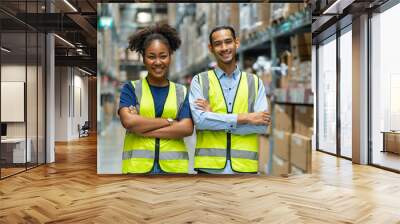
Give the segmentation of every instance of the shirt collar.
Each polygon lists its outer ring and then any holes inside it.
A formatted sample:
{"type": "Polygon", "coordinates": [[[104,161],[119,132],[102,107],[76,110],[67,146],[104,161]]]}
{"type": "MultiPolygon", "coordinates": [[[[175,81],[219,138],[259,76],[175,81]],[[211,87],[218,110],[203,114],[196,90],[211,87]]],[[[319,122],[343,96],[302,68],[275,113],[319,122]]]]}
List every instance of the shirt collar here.
{"type": "MultiPolygon", "coordinates": [[[[218,67],[217,67],[214,69],[216,74],[218,78],[219,79],[220,79],[225,75],[226,75],[224,71],[218,67]]],[[[236,64],[236,67],[234,71],[233,72],[233,76],[232,76],[234,80],[236,80],[240,74],[240,70],[236,64]]]]}

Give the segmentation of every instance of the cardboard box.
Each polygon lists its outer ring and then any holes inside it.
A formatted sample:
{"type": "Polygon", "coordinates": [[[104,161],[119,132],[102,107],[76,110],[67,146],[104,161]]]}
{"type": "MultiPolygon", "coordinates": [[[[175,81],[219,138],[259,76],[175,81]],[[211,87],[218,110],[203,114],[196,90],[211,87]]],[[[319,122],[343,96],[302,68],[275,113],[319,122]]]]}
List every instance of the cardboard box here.
{"type": "Polygon", "coordinates": [[[273,154],[286,161],[289,161],[290,159],[290,139],[291,133],[274,129],[273,132],[273,154]]]}
{"type": "Polygon", "coordinates": [[[229,17],[230,24],[234,29],[236,33],[236,36],[239,37],[240,25],[239,7],[239,4],[237,3],[231,3],[231,10],[230,19],[229,17]]]}
{"type": "Polygon", "coordinates": [[[313,107],[309,106],[296,106],[294,110],[294,132],[301,135],[311,138],[313,133],[314,109],[313,107]]]}
{"type": "Polygon", "coordinates": [[[279,19],[283,18],[284,13],[285,3],[271,3],[271,22],[272,22],[279,19]]]}
{"type": "Polygon", "coordinates": [[[293,106],[289,105],[283,105],[275,104],[274,109],[275,122],[274,125],[275,129],[292,133],[294,129],[293,128],[293,106]]]}
{"type": "Polygon", "coordinates": [[[290,165],[289,161],[287,161],[283,160],[278,157],[274,155],[272,161],[272,167],[271,174],[274,175],[285,176],[289,175],[291,171],[290,166],[290,165]]]}
{"type": "Polygon", "coordinates": [[[263,135],[259,135],[259,149],[258,153],[259,163],[259,172],[262,173],[268,173],[268,166],[270,155],[269,139],[268,137],[263,135]]]}
{"type": "Polygon", "coordinates": [[[281,102],[287,102],[288,100],[288,93],[289,89],[286,89],[278,88],[274,90],[274,92],[275,100],[281,102]]]}
{"type": "Polygon", "coordinates": [[[217,19],[217,23],[219,26],[224,25],[228,25],[233,27],[236,33],[238,33],[240,29],[239,10],[239,4],[237,3],[217,3],[218,10],[217,19]]]}
{"type": "Polygon", "coordinates": [[[302,3],[270,3],[271,7],[271,22],[284,18],[286,18],[298,11],[304,9],[304,4],[302,3]]]}
{"type": "Polygon", "coordinates": [[[261,3],[257,4],[257,14],[258,22],[260,22],[262,26],[263,25],[269,25],[270,23],[270,17],[271,19],[270,13],[271,9],[270,8],[271,4],[269,3],[261,3]]]}
{"type": "Polygon", "coordinates": [[[251,28],[252,22],[252,16],[251,11],[252,9],[251,4],[247,3],[239,3],[239,7],[240,25],[240,33],[242,34],[251,28]]]}
{"type": "Polygon", "coordinates": [[[288,89],[290,85],[290,76],[288,75],[283,75],[285,76],[281,76],[279,82],[279,88],[286,89],[288,89]]]}
{"type": "Polygon", "coordinates": [[[307,173],[311,173],[311,138],[306,137],[298,134],[292,134],[290,140],[291,138],[290,151],[290,160],[291,164],[307,173]]]}
{"type": "Polygon", "coordinates": [[[291,51],[293,55],[293,58],[302,61],[310,61],[311,59],[311,50],[312,46],[311,39],[311,33],[301,33],[290,37],[291,51]]]}

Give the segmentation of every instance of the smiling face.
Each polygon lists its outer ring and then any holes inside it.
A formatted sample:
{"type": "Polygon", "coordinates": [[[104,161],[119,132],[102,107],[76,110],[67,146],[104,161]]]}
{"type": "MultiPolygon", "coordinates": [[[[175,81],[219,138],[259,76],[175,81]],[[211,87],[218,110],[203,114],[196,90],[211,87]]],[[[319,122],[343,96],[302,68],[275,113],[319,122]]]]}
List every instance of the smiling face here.
{"type": "Polygon", "coordinates": [[[233,37],[232,32],[228,29],[224,29],[216,31],[212,34],[211,39],[212,37],[212,42],[209,46],[210,51],[213,53],[216,58],[217,61],[222,63],[227,64],[235,63],[235,59],[236,51],[239,46],[239,41],[233,37]]]}
{"type": "Polygon", "coordinates": [[[151,76],[156,79],[165,79],[167,74],[171,59],[170,49],[169,48],[166,44],[159,40],[155,39],[149,44],[145,50],[144,55],[144,59],[143,61],[146,68],[150,76],[151,76]]]}

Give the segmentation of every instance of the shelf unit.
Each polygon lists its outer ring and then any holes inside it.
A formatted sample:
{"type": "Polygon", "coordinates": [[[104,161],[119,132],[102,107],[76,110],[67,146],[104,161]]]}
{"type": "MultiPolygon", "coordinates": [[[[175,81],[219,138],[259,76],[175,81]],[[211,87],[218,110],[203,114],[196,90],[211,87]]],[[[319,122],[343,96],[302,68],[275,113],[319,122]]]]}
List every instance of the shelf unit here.
{"type": "MultiPolygon", "coordinates": [[[[309,9],[305,9],[307,10],[300,11],[293,14],[281,22],[270,27],[265,28],[265,30],[255,32],[251,38],[241,41],[241,46],[237,51],[239,58],[239,64],[242,68],[244,54],[252,50],[257,49],[261,47],[269,47],[271,50],[271,58],[277,58],[277,53],[278,49],[276,49],[278,40],[283,37],[287,37],[298,33],[310,31],[311,21],[311,13],[309,9]]],[[[197,63],[191,65],[176,73],[171,75],[171,77],[176,78],[180,78],[186,75],[190,74],[194,76],[196,74],[207,69],[209,64],[214,60],[208,56],[197,63]]],[[[178,17],[176,24],[177,28],[185,16],[190,16],[192,12],[192,8],[190,6],[189,9],[190,10],[182,12],[178,17]]]]}

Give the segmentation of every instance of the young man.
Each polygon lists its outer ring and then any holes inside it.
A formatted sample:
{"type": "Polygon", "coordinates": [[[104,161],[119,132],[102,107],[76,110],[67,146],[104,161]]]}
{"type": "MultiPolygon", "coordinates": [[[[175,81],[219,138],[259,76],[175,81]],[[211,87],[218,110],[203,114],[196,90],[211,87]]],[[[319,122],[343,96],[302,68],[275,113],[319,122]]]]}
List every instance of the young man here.
{"type": "Polygon", "coordinates": [[[270,123],[265,88],[256,75],[243,73],[236,64],[236,51],[239,47],[239,41],[236,37],[234,29],[230,25],[213,28],[209,37],[209,49],[217,59],[217,67],[213,70],[206,71],[195,76],[191,84],[189,99],[192,116],[196,126],[197,137],[194,167],[200,172],[219,174],[248,173],[258,173],[258,143],[257,134],[265,133],[267,127],[270,123]]]}

